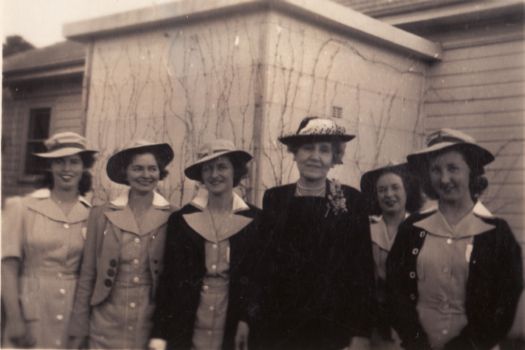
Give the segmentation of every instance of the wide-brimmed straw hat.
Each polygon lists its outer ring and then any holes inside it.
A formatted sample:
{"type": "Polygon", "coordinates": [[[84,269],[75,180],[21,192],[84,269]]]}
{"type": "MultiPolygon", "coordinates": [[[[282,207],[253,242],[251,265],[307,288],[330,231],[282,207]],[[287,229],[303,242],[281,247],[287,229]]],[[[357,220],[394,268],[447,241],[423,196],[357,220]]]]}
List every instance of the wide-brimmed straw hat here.
{"type": "Polygon", "coordinates": [[[87,141],[85,137],[73,132],[62,132],[55,134],[45,141],[43,142],[48,152],[32,153],[36,156],[43,158],[59,158],[84,153],[89,153],[93,154],[98,152],[95,150],[87,148],[87,141]]]}
{"type": "Polygon", "coordinates": [[[293,145],[298,145],[310,142],[322,142],[329,141],[327,142],[336,141],[347,142],[353,139],[356,135],[347,134],[345,128],[336,124],[333,120],[327,118],[313,117],[306,117],[301,122],[296,133],[281,136],[277,139],[282,143],[288,146],[293,145]]]}
{"type": "Polygon", "coordinates": [[[480,166],[484,166],[490,163],[495,159],[491,152],[477,144],[474,138],[469,135],[457,130],[446,128],[444,128],[432,133],[427,136],[427,147],[408,155],[407,158],[409,166],[414,169],[420,168],[431,156],[444,151],[457,149],[463,151],[466,157],[470,158],[476,164],[480,166]]]}
{"type": "Polygon", "coordinates": [[[204,163],[222,156],[227,156],[238,160],[242,162],[249,162],[253,157],[249,152],[242,150],[236,148],[231,140],[217,139],[206,143],[201,146],[198,153],[198,159],[184,170],[185,175],[190,179],[200,181],[201,177],[201,168],[204,163]]]}
{"type": "Polygon", "coordinates": [[[127,162],[129,161],[129,154],[148,153],[154,154],[156,158],[161,162],[160,166],[164,167],[172,161],[174,157],[174,153],[170,145],[166,143],[155,143],[145,140],[136,140],[130,145],[113,154],[108,160],[106,170],[108,177],[114,182],[122,184],[127,184],[127,180],[125,177],[125,172],[122,171],[123,168],[128,166],[127,162]]]}
{"type": "Polygon", "coordinates": [[[367,195],[375,193],[376,183],[380,176],[386,173],[392,172],[392,173],[409,175],[408,163],[404,162],[394,161],[396,162],[388,162],[387,164],[377,168],[375,168],[366,172],[361,176],[360,187],[362,192],[367,195]]]}

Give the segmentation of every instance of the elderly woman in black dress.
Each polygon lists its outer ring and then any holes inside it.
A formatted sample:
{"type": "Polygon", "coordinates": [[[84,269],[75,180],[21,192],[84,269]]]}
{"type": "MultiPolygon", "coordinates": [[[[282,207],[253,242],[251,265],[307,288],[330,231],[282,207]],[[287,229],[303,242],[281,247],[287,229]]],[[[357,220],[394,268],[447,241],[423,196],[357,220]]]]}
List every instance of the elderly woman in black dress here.
{"type": "Polygon", "coordinates": [[[368,219],[362,208],[361,194],[355,189],[327,179],[328,172],[336,164],[342,163],[345,143],[355,138],[331,120],[315,117],[307,117],[301,122],[297,133],[279,138],[293,155],[300,174],[299,180],[295,183],[269,189],[264,193],[260,249],[262,253],[259,263],[260,288],[257,292],[256,305],[252,310],[251,329],[252,348],[269,349],[342,349],[350,345],[360,349],[367,343],[370,332],[369,311],[371,307],[373,290],[373,266],[368,219]]]}
{"type": "Polygon", "coordinates": [[[408,156],[409,165],[420,172],[426,192],[429,196],[438,200],[438,208],[412,216],[401,224],[398,235],[387,260],[387,283],[388,297],[394,326],[403,341],[402,345],[407,349],[493,349],[505,335],[512,325],[523,284],[521,250],[505,220],[494,216],[478,199],[488,184],[483,175],[485,166],[494,160],[494,156],[486,149],[478,145],[472,137],[456,130],[443,129],[429,135],[427,147],[408,156]]]}

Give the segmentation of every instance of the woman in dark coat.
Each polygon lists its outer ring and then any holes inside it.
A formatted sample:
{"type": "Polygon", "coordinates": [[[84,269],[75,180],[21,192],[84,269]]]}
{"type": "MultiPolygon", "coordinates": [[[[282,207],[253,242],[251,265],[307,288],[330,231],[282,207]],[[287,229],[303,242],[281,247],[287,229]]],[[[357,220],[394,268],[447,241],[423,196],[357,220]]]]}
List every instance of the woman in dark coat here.
{"type": "Polygon", "coordinates": [[[355,189],[327,179],[327,173],[336,164],[341,164],[345,143],[355,137],[329,119],[310,117],[302,121],[296,134],[279,138],[293,154],[300,174],[299,182],[269,189],[264,194],[261,236],[262,256],[258,266],[260,279],[256,306],[251,323],[252,348],[265,349],[343,349],[351,344],[359,349],[367,343],[370,331],[369,313],[372,301],[373,287],[373,265],[368,220],[362,205],[360,193],[355,189]]]}
{"type": "Polygon", "coordinates": [[[233,190],[247,172],[246,164],[253,157],[247,152],[236,149],[229,140],[216,140],[202,146],[198,161],[185,169],[186,176],[203,184],[205,188],[188,204],[171,216],[168,223],[165,254],[165,268],[160,280],[150,349],[201,349],[206,350],[243,348],[247,346],[248,325],[241,320],[246,320],[247,291],[252,289],[250,285],[253,253],[259,209],[243,201],[233,190]],[[235,338],[238,329],[239,336],[235,338]]]}
{"type": "Polygon", "coordinates": [[[427,148],[408,156],[409,165],[420,172],[427,195],[438,200],[438,208],[412,216],[401,224],[397,238],[387,260],[387,280],[388,298],[394,326],[401,338],[406,349],[493,349],[505,335],[512,325],[523,284],[521,250],[505,220],[495,217],[479,200],[479,196],[487,186],[487,181],[483,176],[483,167],[495,159],[491,153],[477,144],[470,136],[455,130],[443,129],[430,135],[427,148]]]}

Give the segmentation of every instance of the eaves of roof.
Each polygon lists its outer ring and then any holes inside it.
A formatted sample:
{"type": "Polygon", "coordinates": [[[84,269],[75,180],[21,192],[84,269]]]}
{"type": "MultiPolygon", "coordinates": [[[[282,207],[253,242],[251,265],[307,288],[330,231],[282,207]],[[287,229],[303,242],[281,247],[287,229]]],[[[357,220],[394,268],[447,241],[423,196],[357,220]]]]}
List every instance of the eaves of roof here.
{"type": "Polygon", "coordinates": [[[86,49],[84,44],[72,41],[65,41],[49,46],[26,51],[4,58],[3,63],[3,73],[5,78],[20,75],[26,75],[35,72],[45,75],[53,74],[52,71],[60,71],[64,68],[69,69],[83,67],[85,61],[86,49]]]}

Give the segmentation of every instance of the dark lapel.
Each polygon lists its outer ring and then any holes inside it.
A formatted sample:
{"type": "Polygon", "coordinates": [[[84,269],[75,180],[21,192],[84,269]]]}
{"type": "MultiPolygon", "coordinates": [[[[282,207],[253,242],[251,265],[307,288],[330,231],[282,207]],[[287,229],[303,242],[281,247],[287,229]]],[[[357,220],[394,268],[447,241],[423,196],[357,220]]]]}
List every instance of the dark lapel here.
{"type": "Polygon", "coordinates": [[[237,213],[237,215],[241,215],[246,217],[252,219],[252,221],[236,234],[230,237],[231,260],[230,265],[230,269],[232,273],[237,270],[239,266],[243,263],[243,260],[246,254],[252,252],[249,248],[250,240],[256,239],[253,232],[256,228],[257,223],[256,214],[256,210],[252,208],[237,213]]]}

